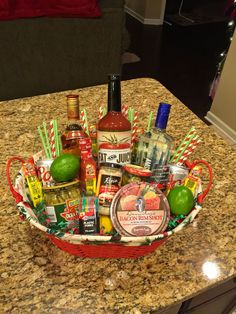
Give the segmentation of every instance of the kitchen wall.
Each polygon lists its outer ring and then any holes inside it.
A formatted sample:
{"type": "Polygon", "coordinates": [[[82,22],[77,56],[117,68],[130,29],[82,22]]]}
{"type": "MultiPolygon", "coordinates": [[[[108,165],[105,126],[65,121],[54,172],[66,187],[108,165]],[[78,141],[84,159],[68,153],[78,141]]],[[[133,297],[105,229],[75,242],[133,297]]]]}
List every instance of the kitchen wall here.
{"type": "Polygon", "coordinates": [[[215,97],[210,110],[207,114],[206,119],[218,128],[236,143],[236,80],[235,76],[236,74],[236,32],[234,32],[233,40],[232,40],[230,48],[228,52],[224,67],[222,72],[221,77],[215,97]]]}
{"type": "Polygon", "coordinates": [[[126,11],[131,15],[137,19],[144,24],[160,25],[163,24],[163,20],[166,0],[126,0],[126,11]]]}

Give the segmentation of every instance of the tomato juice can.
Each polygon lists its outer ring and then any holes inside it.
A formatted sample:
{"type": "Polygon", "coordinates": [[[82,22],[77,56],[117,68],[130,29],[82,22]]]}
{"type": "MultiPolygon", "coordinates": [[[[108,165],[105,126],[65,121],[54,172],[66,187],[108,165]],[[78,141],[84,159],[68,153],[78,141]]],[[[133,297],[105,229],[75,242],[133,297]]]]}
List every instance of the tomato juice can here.
{"type": "Polygon", "coordinates": [[[52,177],[50,172],[50,168],[53,161],[53,159],[46,159],[42,160],[38,160],[36,163],[36,167],[37,173],[39,179],[42,183],[43,186],[54,186],[55,184],[55,182],[52,177]]]}

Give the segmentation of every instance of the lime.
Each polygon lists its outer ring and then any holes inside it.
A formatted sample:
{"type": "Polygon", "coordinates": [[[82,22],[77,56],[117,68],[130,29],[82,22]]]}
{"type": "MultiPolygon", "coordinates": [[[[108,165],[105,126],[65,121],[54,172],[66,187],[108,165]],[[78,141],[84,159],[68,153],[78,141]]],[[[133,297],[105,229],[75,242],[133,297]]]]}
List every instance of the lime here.
{"type": "Polygon", "coordinates": [[[185,215],[189,213],[190,212],[194,205],[194,197],[190,189],[185,186],[177,186],[170,190],[170,191],[167,197],[170,207],[171,213],[175,215],[185,215]]]}
{"type": "Polygon", "coordinates": [[[50,172],[53,178],[56,182],[64,182],[69,181],[73,179],[77,176],[79,169],[80,163],[79,158],[72,154],[62,154],[62,155],[54,159],[53,163],[52,163],[50,168],[50,172]]]}

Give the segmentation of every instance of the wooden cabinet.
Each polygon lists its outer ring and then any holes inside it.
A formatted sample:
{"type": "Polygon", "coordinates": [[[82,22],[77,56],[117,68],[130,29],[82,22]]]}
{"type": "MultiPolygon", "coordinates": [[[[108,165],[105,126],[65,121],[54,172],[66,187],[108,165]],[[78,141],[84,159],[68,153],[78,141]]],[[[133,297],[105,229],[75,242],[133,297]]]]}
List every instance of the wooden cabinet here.
{"type": "Polygon", "coordinates": [[[236,278],[226,282],[209,290],[182,304],[182,305],[178,313],[181,314],[230,314],[232,309],[236,306],[236,278]]]}

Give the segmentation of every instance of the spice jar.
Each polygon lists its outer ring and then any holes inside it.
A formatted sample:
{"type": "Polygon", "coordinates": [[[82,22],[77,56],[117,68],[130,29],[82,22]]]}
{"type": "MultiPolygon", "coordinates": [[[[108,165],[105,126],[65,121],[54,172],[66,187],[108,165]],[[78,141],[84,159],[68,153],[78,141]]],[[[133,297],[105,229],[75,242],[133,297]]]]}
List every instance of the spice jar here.
{"type": "Polygon", "coordinates": [[[100,232],[102,234],[111,234],[113,229],[112,224],[110,220],[110,207],[113,199],[116,193],[117,193],[121,186],[122,175],[122,171],[120,166],[116,164],[101,164],[98,176],[97,190],[96,194],[99,200],[99,210],[100,232]]]}
{"type": "Polygon", "coordinates": [[[61,222],[64,227],[69,229],[73,227],[78,224],[79,217],[78,216],[78,209],[80,197],[79,182],[78,180],[75,181],[49,187],[44,187],[43,190],[45,205],[45,211],[50,221],[50,225],[59,225],[61,222]]]}
{"type": "Polygon", "coordinates": [[[149,170],[142,167],[136,165],[128,164],[123,167],[122,186],[130,183],[135,182],[147,181],[148,179],[152,174],[153,173],[149,170]]]}

